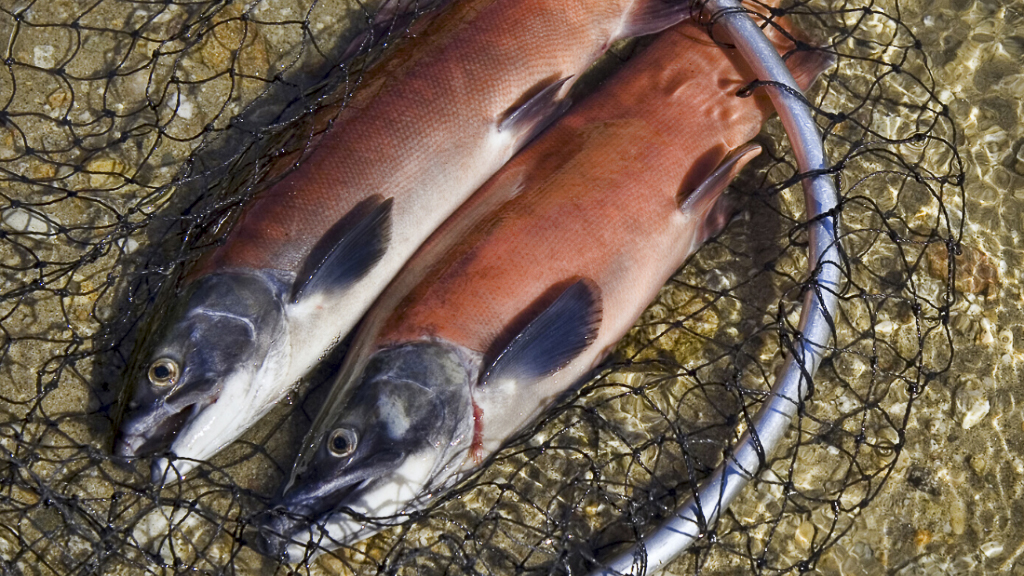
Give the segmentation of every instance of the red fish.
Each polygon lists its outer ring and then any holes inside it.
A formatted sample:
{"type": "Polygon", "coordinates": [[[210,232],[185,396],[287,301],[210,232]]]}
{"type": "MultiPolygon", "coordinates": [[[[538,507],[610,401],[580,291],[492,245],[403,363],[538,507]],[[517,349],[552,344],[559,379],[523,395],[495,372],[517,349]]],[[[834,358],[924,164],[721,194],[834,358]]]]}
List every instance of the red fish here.
{"type": "MultiPolygon", "coordinates": [[[[629,329],[675,271],[709,236],[718,232],[731,214],[718,199],[737,171],[760,150],[749,143],[773,110],[762,90],[746,99],[735,93],[755,79],[738,55],[712,42],[703,27],[689,22],[669,30],[595,94],[571,111],[494,176],[422,248],[371,310],[274,510],[265,521],[263,548],[272,553],[298,559],[309,544],[330,547],[373,532],[342,509],[377,518],[407,514],[493,451],[599,363],[629,329]]],[[[788,61],[799,83],[806,87],[830,61],[819,52],[801,52],[788,61]]],[[[780,34],[773,34],[782,50],[788,46],[780,34]]]]}
{"type": "Polygon", "coordinates": [[[171,480],[233,441],[283,397],[352,327],[414,251],[463,201],[559,112],[570,84],[617,39],[661,30],[689,15],[687,4],[662,0],[472,0],[455,5],[404,47],[403,57],[391,61],[374,74],[298,169],[261,194],[218,248],[190,274],[183,296],[138,373],[117,449],[122,455],[137,456],[168,450],[179,459],[172,472],[165,457],[154,462],[154,481],[171,480]]]}

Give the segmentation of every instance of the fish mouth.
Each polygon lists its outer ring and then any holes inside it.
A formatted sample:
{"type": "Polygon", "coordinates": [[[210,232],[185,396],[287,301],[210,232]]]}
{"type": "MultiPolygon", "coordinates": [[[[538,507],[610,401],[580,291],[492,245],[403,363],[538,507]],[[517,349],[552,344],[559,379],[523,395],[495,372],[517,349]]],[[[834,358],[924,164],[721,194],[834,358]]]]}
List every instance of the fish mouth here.
{"type": "MultiPolygon", "coordinates": [[[[302,495],[294,495],[290,498],[286,495],[280,502],[262,514],[256,521],[258,532],[254,547],[263,555],[285,563],[293,563],[315,554],[319,539],[329,539],[325,525],[335,510],[317,511],[313,503],[302,495]]],[[[339,491],[336,496],[339,501],[343,501],[367,485],[371,481],[367,479],[353,484],[339,491]]]]}
{"type": "Polygon", "coordinates": [[[121,457],[131,459],[151,456],[168,450],[176,437],[185,425],[189,417],[194,411],[196,404],[191,404],[173,413],[162,409],[163,415],[158,421],[155,415],[137,419],[129,425],[122,427],[115,436],[114,447],[114,454],[121,457]]]}
{"type": "Polygon", "coordinates": [[[285,563],[291,563],[298,560],[295,548],[301,544],[298,540],[294,539],[303,529],[311,526],[311,521],[307,518],[295,514],[282,507],[278,507],[264,513],[265,518],[259,520],[258,531],[255,543],[256,550],[266,556],[285,563]]]}

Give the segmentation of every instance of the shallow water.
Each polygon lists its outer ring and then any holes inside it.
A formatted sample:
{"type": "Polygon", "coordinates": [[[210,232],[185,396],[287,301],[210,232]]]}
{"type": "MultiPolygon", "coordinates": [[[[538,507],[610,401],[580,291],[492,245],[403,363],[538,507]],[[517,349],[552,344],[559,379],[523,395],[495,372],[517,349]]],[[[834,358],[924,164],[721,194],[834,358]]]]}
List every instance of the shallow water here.
{"type": "MultiPolygon", "coordinates": [[[[273,572],[281,568],[234,543],[240,507],[256,510],[284,474],[291,442],[302,433],[301,411],[317,404],[294,397],[269,423],[217,458],[208,476],[163,493],[168,508],[152,508],[145,466],[126,469],[103,460],[112,426],[109,414],[134,333],[117,318],[137,319],[147,305],[127,301],[125,284],[184,256],[146,251],[177,232],[186,206],[210,177],[165,190],[208,131],[224,127],[284,67],[320,67],[303,29],[329,35],[345,28],[337,6],[322,2],[310,13],[300,2],[264,1],[245,19],[240,5],[141,6],[132,12],[103,1],[84,16],[75,2],[37,6],[5,0],[0,25],[14,72],[0,71],[0,94],[8,114],[0,126],[4,239],[0,254],[4,268],[2,394],[5,499],[0,510],[0,556],[28,572],[61,573],[63,566],[135,569],[198,551],[200,569],[233,561],[241,571],[273,572]],[[96,542],[127,540],[131,552],[113,546],[115,561],[96,542]],[[201,40],[180,32],[206,22],[211,30],[201,40]],[[139,35],[89,31],[139,29],[139,35]],[[171,540],[160,539],[175,524],[171,540]]],[[[943,338],[916,340],[915,314],[851,299],[839,340],[858,353],[840,354],[819,381],[793,466],[779,459],[764,483],[747,492],[724,524],[719,548],[682,560],[674,572],[737,573],[751,570],[753,558],[767,558],[766,570],[789,566],[836,538],[807,568],[826,574],[943,574],[1024,573],[1024,532],[1016,521],[1024,512],[1024,413],[1017,407],[1024,334],[1020,320],[1024,183],[1024,5],[957,0],[949,3],[878,3],[877,8],[912,30],[921,42],[937,92],[956,122],[958,149],[966,165],[966,207],[946,191],[954,227],[965,209],[964,255],[957,260],[959,294],[950,316],[953,363],[914,398],[893,385],[874,402],[853,393],[874,374],[856,332],[876,328],[874,339],[909,357],[922,345],[925,367],[944,364],[943,338]],[[833,535],[830,497],[845,504],[860,499],[842,440],[831,441],[818,425],[842,413],[862,414],[849,436],[862,432],[876,449],[855,455],[873,494],[864,510],[842,512],[833,535]],[[773,479],[792,479],[807,513],[785,509],[782,486],[773,479]],[[880,448],[898,444],[901,427],[907,442],[898,459],[880,448]],[[875,422],[884,413],[898,424],[875,422]]],[[[799,244],[789,240],[788,230],[801,215],[800,190],[793,187],[752,207],[677,276],[620,349],[618,368],[580,401],[501,459],[401,542],[414,550],[451,550],[435,534],[475,535],[487,544],[466,550],[482,566],[541,565],[582,541],[605,543],[630,536],[613,528],[595,537],[591,528],[553,528],[546,537],[506,527],[479,510],[527,524],[553,520],[612,525],[624,501],[661,503],[667,476],[687,474],[676,446],[650,447],[647,439],[677,432],[660,413],[675,413],[699,446],[688,453],[705,465],[713,464],[733,431],[728,416],[750,399],[727,386],[730,365],[744,364],[741,385],[762,390],[780,360],[774,321],[794,321],[792,282],[806,267],[799,244]],[[575,476],[583,487],[550,496],[553,486],[575,476]],[[593,478],[591,462],[604,462],[600,480],[593,478]],[[612,423],[579,424],[619,414],[612,423]]],[[[928,256],[921,239],[907,232],[910,269],[902,273],[892,244],[866,233],[846,238],[848,252],[863,250],[857,281],[870,288],[887,285],[867,271],[895,272],[914,279],[912,294],[929,303],[942,300],[945,255],[928,256]]],[[[937,203],[898,180],[858,178],[885,167],[874,159],[849,167],[844,188],[852,196],[865,196],[924,230],[939,229],[937,203]]],[[[840,59],[845,85],[821,84],[815,102],[825,110],[849,110],[850,99],[879,73],[856,59],[840,59]]],[[[899,116],[880,105],[856,117],[885,137],[908,137],[931,116],[907,109],[899,116]]],[[[901,33],[894,19],[852,12],[831,18],[882,39],[901,33]]],[[[942,148],[908,143],[894,149],[939,170],[951,160],[942,148]]],[[[392,553],[387,537],[360,544],[347,556],[357,563],[392,553]]],[[[872,212],[851,204],[843,214],[851,230],[882,229],[872,212]]],[[[899,74],[885,78],[887,88],[911,101],[926,101],[918,85],[899,74]]],[[[877,49],[851,41],[849,51],[884,59],[897,52],[883,39],[877,49]]],[[[881,370],[914,380],[913,371],[901,371],[882,354],[881,370]]],[[[834,129],[840,150],[843,136],[863,138],[846,123],[834,129]]],[[[341,570],[338,559],[325,558],[314,570],[341,570]]],[[[929,73],[911,60],[905,67],[919,79],[929,73]]],[[[849,8],[836,2],[812,5],[817,11],[849,8]]],[[[790,173],[778,164],[768,171],[778,179],[790,173]]],[[[765,137],[782,142],[776,122],[765,137]]],[[[814,18],[802,18],[804,29],[814,31],[814,18]]],[[[941,125],[929,133],[953,138],[941,125]]]]}
{"type": "Polygon", "coordinates": [[[1024,346],[1021,324],[1021,200],[1024,196],[1024,110],[1020,96],[1024,87],[1024,68],[1021,57],[1024,46],[1024,5],[1018,2],[954,1],[905,6],[905,20],[918,34],[930,58],[936,84],[944,89],[963,136],[960,147],[966,166],[967,218],[963,243],[966,255],[959,260],[958,299],[951,322],[956,353],[951,370],[929,386],[907,422],[907,447],[884,489],[838,546],[826,553],[820,566],[825,573],[874,574],[884,571],[901,574],[951,574],[1024,573],[1024,532],[1020,524],[1024,491],[1024,414],[1018,404],[1024,396],[1020,363],[1024,346]]]}

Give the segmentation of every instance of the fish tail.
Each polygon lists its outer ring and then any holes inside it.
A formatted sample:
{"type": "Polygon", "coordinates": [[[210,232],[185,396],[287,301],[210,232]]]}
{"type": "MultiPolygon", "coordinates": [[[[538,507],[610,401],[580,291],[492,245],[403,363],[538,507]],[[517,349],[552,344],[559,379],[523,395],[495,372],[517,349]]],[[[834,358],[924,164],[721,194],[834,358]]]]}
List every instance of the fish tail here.
{"type": "MultiPolygon", "coordinates": [[[[752,16],[764,30],[765,35],[775,46],[784,59],[800,90],[807,90],[819,74],[835,64],[836,59],[834,54],[795,25],[788,17],[772,15],[777,5],[777,0],[757,1],[744,1],[744,7],[751,11],[752,16]]],[[[731,44],[732,40],[725,31],[712,26],[712,38],[722,44],[731,44]]],[[[760,94],[758,99],[768,102],[766,94],[760,94]]]]}
{"type": "Polygon", "coordinates": [[[763,26],[766,35],[784,57],[788,67],[801,90],[806,90],[822,72],[835,64],[835,56],[793,23],[791,19],[785,16],[778,16],[776,10],[779,6],[779,0],[746,0],[743,5],[755,13],[755,19],[762,19],[766,22],[763,26]]]}
{"type": "Polygon", "coordinates": [[[822,72],[836,63],[835,55],[824,47],[821,42],[814,40],[807,32],[796,26],[790,18],[778,14],[779,0],[744,0],[744,6],[752,12],[755,20],[762,20],[761,24],[766,36],[777,48],[784,57],[788,67],[801,90],[806,90],[822,72]]]}

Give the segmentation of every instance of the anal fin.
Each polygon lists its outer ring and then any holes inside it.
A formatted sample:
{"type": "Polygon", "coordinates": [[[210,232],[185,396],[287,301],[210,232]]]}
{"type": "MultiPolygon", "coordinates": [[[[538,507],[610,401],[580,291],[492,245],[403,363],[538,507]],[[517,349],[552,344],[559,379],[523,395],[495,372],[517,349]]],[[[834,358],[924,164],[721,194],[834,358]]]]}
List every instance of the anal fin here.
{"type": "Polygon", "coordinates": [[[309,294],[334,290],[341,290],[363,277],[383,256],[390,241],[392,198],[385,199],[379,194],[362,201],[335,223],[315,245],[298,273],[291,295],[291,302],[297,302],[309,294]]]}
{"type": "Polygon", "coordinates": [[[801,90],[806,90],[823,71],[833,66],[836,62],[836,56],[818,47],[792,52],[785,62],[801,90]]]}
{"type": "Polygon", "coordinates": [[[551,83],[546,86],[522,103],[508,110],[498,124],[499,132],[513,132],[521,134],[526,142],[544,129],[567,109],[570,103],[567,98],[559,98],[558,94],[572,77],[565,77],[551,83]]]}
{"type": "Polygon", "coordinates": [[[581,279],[570,285],[549,305],[541,311],[505,346],[485,370],[480,380],[480,386],[511,380],[519,385],[529,385],[556,372],[567,365],[595,339],[600,325],[602,312],[599,288],[589,280],[581,279]]]}
{"type": "Polygon", "coordinates": [[[730,183],[744,166],[762,151],[762,147],[755,143],[749,142],[729,152],[710,175],[690,193],[681,190],[679,209],[692,217],[704,227],[699,239],[701,242],[719,233],[728,222],[734,211],[731,203],[723,200],[722,194],[730,183]]]}

